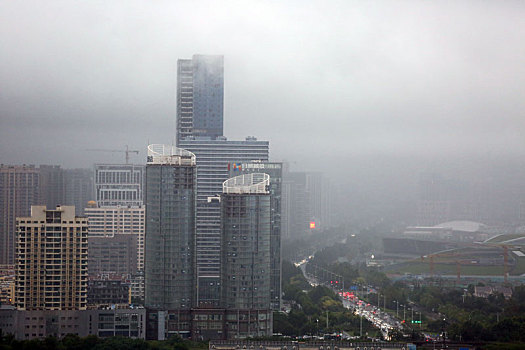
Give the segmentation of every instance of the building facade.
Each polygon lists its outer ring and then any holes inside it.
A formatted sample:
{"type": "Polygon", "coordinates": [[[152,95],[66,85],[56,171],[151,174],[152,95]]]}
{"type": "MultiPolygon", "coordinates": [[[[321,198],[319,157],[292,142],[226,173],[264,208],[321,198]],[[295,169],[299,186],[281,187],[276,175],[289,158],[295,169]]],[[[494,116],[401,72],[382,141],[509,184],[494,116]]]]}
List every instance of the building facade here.
{"type": "Polygon", "coordinates": [[[195,289],[194,280],[194,267],[195,211],[197,179],[197,168],[194,154],[185,150],[171,146],[159,145],[149,145],[146,172],[145,200],[147,209],[146,214],[145,271],[145,305],[150,308],[160,310],[189,310],[193,306],[195,289]]]}
{"type": "Polygon", "coordinates": [[[39,169],[32,165],[13,166],[11,165],[0,165],[0,265],[6,265],[8,264],[13,265],[15,260],[15,246],[16,218],[22,216],[28,216],[32,205],[40,204],[40,174],[39,169]]]}
{"type": "Polygon", "coordinates": [[[45,205],[50,208],[54,208],[61,205],[66,205],[65,199],[66,201],[65,190],[66,192],[65,183],[64,170],[58,165],[40,165],[39,169],[40,175],[40,196],[41,200],[39,205],[45,205]]]}
{"type": "Polygon", "coordinates": [[[89,237],[88,244],[89,248],[88,253],[88,273],[91,278],[104,279],[113,278],[121,279],[123,278],[130,279],[132,275],[137,274],[137,235],[122,234],[111,237],[89,237]]]}
{"type": "Polygon", "coordinates": [[[113,307],[116,305],[127,307],[131,303],[130,286],[130,282],[119,280],[90,280],[88,283],[88,307],[97,306],[94,308],[100,308],[100,306],[113,307]]]}
{"type": "Polygon", "coordinates": [[[122,164],[96,164],[94,167],[94,181],[96,200],[98,207],[113,207],[117,206],[126,207],[139,207],[143,205],[143,183],[144,165],[122,164]]]}
{"type": "Polygon", "coordinates": [[[331,227],[333,222],[332,215],[332,209],[330,205],[331,188],[330,183],[323,173],[317,172],[293,172],[283,171],[282,192],[282,237],[289,239],[293,239],[302,235],[331,227]]]}
{"type": "Polygon", "coordinates": [[[193,136],[207,136],[213,138],[223,135],[223,107],[224,85],[224,60],[223,56],[215,55],[193,55],[192,59],[179,59],[177,63],[177,144],[180,148],[179,141],[186,137],[193,136]]]}
{"type": "MultiPolygon", "coordinates": [[[[136,269],[140,271],[144,269],[144,246],[145,224],[145,206],[128,208],[120,206],[99,208],[95,206],[91,206],[85,209],[85,214],[88,219],[89,231],[89,237],[108,238],[114,237],[120,235],[130,235],[136,237],[128,239],[133,239],[136,245],[134,254],[136,258],[136,269]]],[[[94,255],[90,254],[90,261],[94,255]]],[[[136,270],[131,273],[136,273],[136,270]]],[[[127,238],[120,238],[125,240],[127,238]]]]}
{"type": "Polygon", "coordinates": [[[197,305],[201,307],[218,307],[219,303],[216,292],[220,287],[221,257],[221,210],[217,202],[209,199],[222,194],[222,183],[228,179],[228,164],[236,162],[248,162],[254,160],[259,160],[267,163],[269,156],[269,141],[259,141],[254,137],[248,137],[243,141],[231,141],[223,137],[212,139],[208,137],[189,137],[178,142],[181,147],[195,154],[197,167],[197,200],[196,223],[196,243],[197,305]]]}
{"type": "Polygon", "coordinates": [[[274,311],[279,311],[281,307],[281,216],[282,182],[282,163],[278,162],[269,162],[251,161],[253,162],[231,163],[228,164],[229,176],[232,177],[243,174],[255,173],[260,172],[270,175],[270,185],[269,189],[270,193],[271,228],[270,241],[270,259],[271,267],[270,272],[271,282],[270,286],[271,300],[271,306],[274,311]]]}
{"type": "Polygon", "coordinates": [[[227,322],[227,331],[230,336],[237,338],[260,336],[272,336],[272,330],[270,296],[271,279],[270,275],[271,267],[270,257],[271,215],[270,176],[264,173],[251,173],[231,178],[224,182],[221,199],[222,213],[222,238],[223,242],[222,261],[222,302],[228,313],[227,322]]]}
{"type": "Polygon", "coordinates": [[[78,216],[84,215],[84,208],[86,208],[88,202],[95,199],[94,193],[93,174],[93,169],[64,169],[65,193],[65,205],[70,205],[75,206],[76,214],[78,216]]]}
{"type": "Polygon", "coordinates": [[[43,339],[52,336],[61,338],[69,334],[85,337],[89,335],[94,335],[101,338],[118,336],[144,339],[146,330],[146,310],[143,308],[125,309],[73,310],[30,310],[0,309],[0,328],[4,334],[12,334],[18,340],[25,340],[38,338],[43,339]]]}
{"type": "Polygon", "coordinates": [[[88,261],[87,257],[88,243],[88,227],[86,218],[76,217],[74,207],[70,206],[57,207],[50,211],[44,206],[31,206],[31,216],[17,218],[17,233],[15,299],[15,304],[19,310],[79,310],[86,309],[87,299],[87,293],[88,261]]]}

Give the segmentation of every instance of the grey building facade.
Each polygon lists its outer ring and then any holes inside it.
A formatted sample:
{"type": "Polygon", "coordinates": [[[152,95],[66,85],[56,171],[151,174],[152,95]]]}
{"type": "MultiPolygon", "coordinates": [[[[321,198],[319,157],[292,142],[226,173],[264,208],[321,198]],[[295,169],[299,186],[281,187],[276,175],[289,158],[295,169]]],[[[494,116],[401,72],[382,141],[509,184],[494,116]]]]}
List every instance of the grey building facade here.
{"type": "Polygon", "coordinates": [[[229,314],[227,325],[229,337],[268,336],[272,334],[270,295],[271,280],[270,275],[271,200],[270,191],[270,175],[262,173],[250,173],[231,178],[224,182],[221,198],[222,216],[222,238],[223,242],[222,261],[222,298],[223,304],[229,314]],[[246,314],[250,320],[250,314],[256,314],[255,323],[247,322],[241,329],[240,321],[246,320],[246,314]]]}
{"type": "Polygon", "coordinates": [[[145,266],[145,305],[153,309],[162,310],[189,310],[193,306],[195,289],[194,278],[195,198],[196,194],[197,170],[195,160],[195,155],[190,152],[172,146],[158,145],[149,145],[148,150],[148,156],[146,168],[146,177],[145,196],[147,210],[146,215],[145,266]]]}
{"type": "Polygon", "coordinates": [[[146,308],[137,308],[84,310],[21,310],[0,308],[0,324],[3,334],[12,334],[18,340],[25,340],[38,338],[43,339],[49,336],[60,337],[72,334],[82,337],[93,335],[100,337],[111,337],[118,336],[145,339],[146,323],[146,308]]]}
{"type": "Polygon", "coordinates": [[[71,205],[75,206],[76,214],[78,216],[84,215],[84,210],[87,206],[88,202],[95,199],[93,180],[93,169],[81,169],[64,169],[65,195],[65,205],[71,205]]]}
{"type": "Polygon", "coordinates": [[[179,59],[177,63],[177,145],[179,145],[179,141],[188,136],[207,136],[213,138],[223,135],[223,107],[224,85],[224,60],[223,56],[217,55],[193,55],[192,59],[179,59]]]}
{"type": "Polygon", "coordinates": [[[271,302],[272,310],[279,311],[281,307],[281,214],[282,178],[282,163],[278,162],[267,162],[251,161],[253,162],[231,163],[228,164],[229,174],[230,177],[245,174],[261,172],[268,174],[270,177],[270,188],[269,186],[270,196],[271,225],[270,234],[270,262],[271,266],[270,271],[271,282],[270,286],[271,302]]]}
{"type": "Polygon", "coordinates": [[[40,201],[40,170],[33,165],[0,165],[0,264],[14,264],[15,258],[15,246],[16,238],[15,234],[16,228],[16,218],[20,216],[26,216],[30,215],[31,205],[37,205],[40,201]]]}
{"type": "Polygon", "coordinates": [[[222,193],[222,183],[228,179],[228,164],[235,162],[248,162],[254,160],[259,160],[267,163],[269,156],[269,141],[259,141],[254,137],[248,137],[243,141],[231,141],[223,137],[212,139],[208,137],[189,137],[179,142],[179,146],[195,154],[197,167],[197,197],[196,220],[196,253],[197,301],[196,305],[200,307],[219,307],[219,301],[217,292],[220,288],[221,255],[221,210],[217,202],[209,199],[222,193]]]}

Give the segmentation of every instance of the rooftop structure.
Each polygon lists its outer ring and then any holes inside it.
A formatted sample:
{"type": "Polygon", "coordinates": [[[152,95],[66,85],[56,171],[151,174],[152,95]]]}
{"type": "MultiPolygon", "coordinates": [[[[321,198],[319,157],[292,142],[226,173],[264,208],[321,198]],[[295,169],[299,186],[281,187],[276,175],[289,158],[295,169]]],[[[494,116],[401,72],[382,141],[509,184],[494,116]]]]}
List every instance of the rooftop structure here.
{"type": "Polygon", "coordinates": [[[178,165],[182,165],[191,166],[196,165],[196,159],[194,154],[184,149],[173,146],[166,145],[162,144],[153,144],[148,146],[148,151],[147,164],[157,164],[178,165]]]}
{"type": "Polygon", "coordinates": [[[223,193],[228,194],[269,194],[270,175],[263,173],[250,173],[248,174],[240,175],[226,180],[223,184],[223,193]]]}

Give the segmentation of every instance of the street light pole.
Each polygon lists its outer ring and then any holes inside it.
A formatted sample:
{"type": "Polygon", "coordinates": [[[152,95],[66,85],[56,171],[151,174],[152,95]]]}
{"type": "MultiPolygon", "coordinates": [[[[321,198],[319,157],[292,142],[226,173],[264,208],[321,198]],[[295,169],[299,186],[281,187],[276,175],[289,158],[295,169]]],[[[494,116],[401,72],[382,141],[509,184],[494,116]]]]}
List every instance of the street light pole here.
{"type": "Polygon", "coordinates": [[[398,315],[399,311],[399,303],[396,299],[395,303],[396,301],[396,318],[399,318],[399,313],[398,315]]]}
{"type": "Polygon", "coordinates": [[[360,314],[360,338],[362,338],[362,311],[360,314]]]}

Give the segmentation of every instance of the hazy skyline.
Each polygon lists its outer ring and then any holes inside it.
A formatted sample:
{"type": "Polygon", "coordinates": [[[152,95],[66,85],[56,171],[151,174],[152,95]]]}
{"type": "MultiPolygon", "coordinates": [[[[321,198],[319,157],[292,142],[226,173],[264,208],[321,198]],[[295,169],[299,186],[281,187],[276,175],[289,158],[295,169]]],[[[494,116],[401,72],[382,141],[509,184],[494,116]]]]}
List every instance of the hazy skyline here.
{"type": "Polygon", "coordinates": [[[230,139],[242,139],[250,134],[269,141],[271,160],[297,161],[301,168],[320,169],[319,165],[307,165],[325,157],[410,156],[525,156],[525,76],[524,72],[525,52],[525,3],[521,1],[494,2],[466,1],[433,2],[425,1],[376,1],[284,2],[100,1],[77,2],[65,1],[7,1],[0,4],[0,148],[0,163],[60,164],[65,167],[89,167],[94,162],[124,161],[124,154],[85,152],[93,148],[125,149],[125,145],[142,152],[132,161],[144,163],[147,143],[172,143],[175,133],[176,60],[198,54],[220,54],[225,56],[225,92],[224,133],[230,139]]]}

